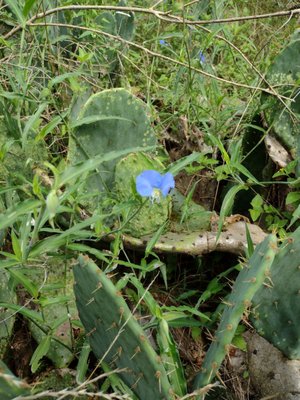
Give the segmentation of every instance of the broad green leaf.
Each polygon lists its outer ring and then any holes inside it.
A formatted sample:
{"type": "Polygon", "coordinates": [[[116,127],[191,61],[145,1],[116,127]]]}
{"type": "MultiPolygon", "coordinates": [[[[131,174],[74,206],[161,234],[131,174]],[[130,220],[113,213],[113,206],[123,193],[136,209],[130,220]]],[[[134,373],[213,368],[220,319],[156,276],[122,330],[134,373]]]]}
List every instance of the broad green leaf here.
{"type": "Polygon", "coordinates": [[[19,238],[20,248],[22,256],[22,262],[25,262],[27,257],[28,249],[30,245],[31,241],[31,232],[34,227],[33,227],[36,222],[33,218],[32,212],[28,212],[26,216],[22,217],[21,223],[18,229],[19,229],[19,238]]]}
{"type": "Polygon", "coordinates": [[[56,190],[51,190],[48,194],[46,200],[46,204],[47,210],[49,214],[49,219],[53,219],[57,212],[58,212],[59,204],[59,199],[57,195],[56,190]]]}
{"type": "Polygon", "coordinates": [[[224,160],[227,165],[230,165],[230,157],[223,144],[220,138],[216,136],[209,133],[207,133],[208,138],[209,138],[214,146],[218,147],[224,160]]]}
{"type": "Polygon", "coordinates": [[[239,335],[235,335],[232,341],[232,344],[241,350],[245,352],[247,351],[247,343],[244,338],[240,333],[239,335]]]}
{"type": "Polygon", "coordinates": [[[13,46],[11,42],[6,41],[3,37],[0,37],[0,44],[4,47],[12,48],[12,46],[13,46]]]}
{"type": "Polygon", "coordinates": [[[87,239],[92,236],[93,232],[89,230],[84,230],[84,228],[90,226],[96,222],[100,216],[96,215],[87,219],[64,231],[60,234],[47,237],[45,239],[41,240],[33,246],[29,254],[30,257],[36,257],[48,252],[53,251],[57,251],[60,247],[73,240],[83,239],[87,239]]]}
{"type": "Polygon", "coordinates": [[[181,294],[176,298],[178,302],[179,301],[184,300],[190,298],[188,297],[193,297],[200,292],[198,291],[200,290],[191,289],[193,290],[188,290],[181,294]]]}
{"type": "Polygon", "coordinates": [[[115,262],[116,264],[124,266],[129,268],[134,269],[140,270],[146,272],[148,271],[147,267],[142,266],[134,263],[121,260],[116,260],[115,262]]]}
{"type": "Polygon", "coordinates": [[[206,323],[202,321],[199,321],[199,319],[195,319],[194,317],[185,315],[180,318],[176,319],[172,318],[170,319],[172,320],[168,321],[169,313],[164,313],[163,316],[163,318],[167,320],[170,327],[177,328],[197,327],[207,326],[206,325],[206,323]]]}
{"type": "Polygon", "coordinates": [[[251,182],[261,186],[264,185],[258,181],[248,170],[248,169],[243,166],[242,164],[238,163],[230,163],[231,167],[236,169],[248,178],[251,182]]]}
{"type": "MultiPolygon", "coordinates": [[[[1,260],[0,261],[0,269],[5,268],[11,268],[19,265],[20,263],[20,261],[12,254],[11,253],[9,259],[1,260]]],[[[5,252],[0,252],[0,254],[3,254],[5,252]]]]}
{"type": "Polygon", "coordinates": [[[131,122],[131,120],[126,118],[120,117],[114,115],[110,116],[106,116],[92,115],[93,116],[88,116],[75,121],[71,124],[71,128],[73,129],[76,127],[83,126],[81,125],[86,125],[101,121],[108,120],[119,120],[131,122]]]}
{"type": "Polygon", "coordinates": [[[76,383],[79,385],[83,383],[86,379],[86,374],[88,370],[88,361],[91,350],[91,348],[87,339],[86,338],[82,346],[79,357],[76,369],[76,383]]]}
{"type": "Polygon", "coordinates": [[[8,269],[8,271],[13,278],[19,283],[24,286],[25,289],[29,292],[32,297],[37,298],[39,293],[38,287],[34,284],[32,280],[26,277],[21,271],[14,269],[8,269]]]}
{"type": "Polygon", "coordinates": [[[159,238],[161,236],[165,229],[169,221],[165,221],[167,222],[163,223],[157,231],[148,242],[145,251],[145,257],[147,257],[150,253],[152,249],[155,245],[159,238]]]}
{"type": "Polygon", "coordinates": [[[99,259],[99,260],[103,261],[108,264],[109,264],[110,261],[105,255],[102,251],[89,246],[83,244],[73,243],[68,245],[67,244],[67,249],[84,253],[88,253],[93,255],[99,259]]]}
{"type": "Polygon", "coordinates": [[[249,229],[247,224],[245,223],[246,234],[247,242],[247,258],[250,258],[252,255],[254,251],[254,246],[249,229]]]}
{"type": "MultiPolygon", "coordinates": [[[[192,315],[195,315],[207,321],[211,320],[210,319],[207,315],[201,312],[195,308],[193,307],[187,306],[181,305],[183,306],[164,306],[162,307],[163,311],[164,319],[171,321],[170,317],[171,318],[176,319],[180,318],[180,314],[182,316],[184,315],[181,313],[188,313],[192,315]],[[169,315],[166,319],[165,315],[167,314],[169,315]],[[177,312],[179,314],[176,316],[177,312]],[[166,313],[164,312],[167,311],[166,313]]],[[[188,315],[184,314],[185,318],[188,315]]]]}
{"type": "Polygon", "coordinates": [[[289,225],[288,226],[288,230],[300,217],[300,205],[298,205],[298,206],[294,212],[293,212],[291,221],[289,225]]]}
{"type": "Polygon", "coordinates": [[[35,101],[33,99],[21,93],[17,93],[13,92],[2,91],[1,93],[0,91],[0,97],[3,97],[10,100],[25,100],[32,103],[35,101]]]}
{"type": "Polygon", "coordinates": [[[46,307],[50,305],[59,304],[65,304],[69,302],[70,300],[70,296],[58,296],[56,297],[47,297],[41,298],[40,297],[39,302],[42,307],[46,307]]]}
{"type": "Polygon", "coordinates": [[[23,8],[23,14],[26,18],[27,17],[30,11],[34,4],[37,0],[26,0],[26,1],[23,8]]]}
{"type": "Polygon", "coordinates": [[[47,103],[41,103],[36,112],[29,118],[24,127],[22,134],[22,139],[26,141],[28,134],[33,128],[34,125],[48,105],[47,103]]]}
{"type": "Polygon", "coordinates": [[[252,199],[250,204],[256,209],[257,208],[261,208],[264,202],[264,201],[261,195],[258,194],[252,199]]]}
{"type": "Polygon", "coordinates": [[[25,22],[25,19],[23,14],[20,8],[19,7],[19,2],[15,0],[5,0],[5,1],[9,7],[15,15],[17,19],[19,24],[23,26],[24,26],[25,22]]]}
{"type": "Polygon", "coordinates": [[[48,335],[43,338],[34,352],[32,356],[30,361],[31,369],[32,373],[35,373],[38,369],[39,368],[41,359],[48,353],[50,346],[51,341],[51,337],[52,336],[48,335]]]}
{"type": "Polygon", "coordinates": [[[157,332],[157,340],[160,350],[160,356],[165,367],[167,371],[168,375],[172,388],[176,394],[181,397],[185,395],[187,391],[186,380],[184,376],[184,372],[178,352],[176,345],[171,335],[169,330],[169,326],[166,320],[163,319],[159,321],[157,332]]]}
{"type": "Polygon", "coordinates": [[[195,152],[193,152],[193,153],[187,156],[182,158],[174,163],[166,169],[166,172],[169,172],[173,174],[174,175],[176,175],[181,171],[187,166],[194,162],[199,161],[201,158],[201,153],[195,152]]]}
{"type": "Polygon", "coordinates": [[[12,245],[14,253],[19,261],[22,261],[22,251],[20,245],[19,240],[15,234],[13,230],[11,232],[12,245]]]}
{"type": "Polygon", "coordinates": [[[36,136],[35,138],[35,142],[37,142],[44,139],[49,133],[53,131],[53,129],[57,127],[61,122],[66,115],[68,113],[64,113],[64,114],[56,116],[47,124],[44,126],[36,136]]]}
{"type": "Polygon", "coordinates": [[[68,167],[61,175],[59,181],[59,187],[60,187],[66,184],[88,172],[98,167],[101,163],[115,159],[126,155],[130,153],[139,152],[144,152],[149,151],[154,149],[154,146],[149,146],[147,147],[139,147],[131,148],[123,150],[116,151],[112,151],[106,154],[98,156],[78,164],[73,166],[68,167]]]}
{"type": "Polygon", "coordinates": [[[161,319],[161,312],[159,304],[156,301],[149,291],[145,289],[140,281],[135,277],[131,277],[130,280],[131,282],[135,287],[138,291],[139,295],[139,298],[143,298],[143,300],[146,304],[151,314],[159,319],[161,319]]]}
{"type": "Polygon", "coordinates": [[[21,189],[22,189],[22,186],[18,185],[19,186],[6,186],[5,188],[1,188],[0,190],[0,194],[2,194],[16,190],[21,189]]]}
{"type": "Polygon", "coordinates": [[[231,155],[231,165],[232,163],[237,164],[241,164],[241,155],[243,154],[242,145],[242,143],[243,141],[241,137],[239,140],[235,141],[232,142],[229,147],[229,151],[231,155]]]}
{"type": "Polygon", "coordinates": [[[76,77],[81,75],[81,73],[79,72],[68,72],[61,75],[57,76],[49,81],[48,86],[49,90],[50,89],[57,84],[61,83],[66,80],[72,77],[76,77]]]}
{"type": "Polygon", "coordinates": [[[292,192],[288,193],[288,194],[286,198],[286,205],[289,205],[300,201],[300,192],[292,192]]]}
{"type": "MultiPolygon", "coordinates": [[[[67,314],[66,314],[61,317],[57,319],[52,320],[51,323],[51,330],[54,332],[63,324],[68,321],[69,321],[69,318],[67,314]]],[[[56,338],[53,339],[56,340],[56,338]]],[[[71,330],[71,327],[70,328],[71,330]]]]}
{"type": "Polygon", "coordinates": [[[35,196],[42,200],[43,199],[42,190],[42,186],[40,182],[40,178],[39,178],[38,174],[35,174],[33,178],[32,187],[33,192],[35,196]]]}
{"type": "Polygon", "coordinates": [[[264,210],[263,209],[264,200],[263,199],[258,193],[252,200],[250,204],[251,204],[253,208],[251,209],[249,209],[250,215],[253,221],[255,221],[260,217],[264,210]]]}
{"type": "Polygon", "coordinates": [[[249,210],[251,218],[253,222],[257,221],[258,219],[261,215],[263,211],[263,209],[259,210],[260,209],[251,209],[249,210]]]}
{"type": "Polygon", "coordinates": [[[14,304],[7,303],[3,302],[0,302],[0,307],[7,308],[15,311],[21,314],[25,317],[29,319],[34,322],[37,322],[42,324],[45,322],[42,316],[42,314],[36,311],[28,309],[26,307],[14,304]]]}
{"type": "Polygon", "coordinates": [[[226,217],[231,214],[235,198],[237,193],[242,190],[248,190],[247,186],[243,184],[238,184],[234,186],[230,188],[230,189],[226,194],[222,203],[219,220],[218,227],[216,242],[219,239],[225,219],[225,217],[226,217]]]}

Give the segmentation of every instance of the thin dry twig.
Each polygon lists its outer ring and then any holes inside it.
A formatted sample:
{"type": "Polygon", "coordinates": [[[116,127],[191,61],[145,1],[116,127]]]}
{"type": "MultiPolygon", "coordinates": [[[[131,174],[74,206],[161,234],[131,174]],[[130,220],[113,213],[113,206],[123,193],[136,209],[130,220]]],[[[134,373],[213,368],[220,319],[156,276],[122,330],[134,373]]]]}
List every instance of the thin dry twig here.
{"type": "Polygon", "coordinates": [[[37,14],[23,24],[25,26],[19,25],[14,28],[3,37],[7,39],[27,25],[29,25],[38,19],[44,18],[50,15],[58,12],[67,11],[94,10],[108,10],[124,12],[132,12],[148,14],[152,15],[161,20],[171,23],[195,25],[204,25],[224,23],[241,22],[252,20],[289,16],[289,17],[300,14],[300,6],[299,8],[284,10],[276,12],[240,17],[225,18],[221,19],[201,20],[194,21],[189,19],[182,18],[171,14],[167,12],[158,11],[153,8],[129,7],[118,6],[86,5],[73,5],[58,7],[37,14]]]}
{"type": "Polygon", "coordinates": [[[215,383],[207,385],[203,388],[193,391],[193,392],[186,395],[180,398],[180,400],[186,400],[194,398],[196,396],[202,396],[207,394],[210,390],[215,388],[218,387],[222,386],[219,382],[215,382],[215,383]]]}
{"type": "Polygon", "coordinates": [[[32,395],[15,397],[14,400],[32,400],[43,399],[46,397],[52,397],[57,400],[61,396],[72,396],[75,398],[80,396],[84,396],[89,397],[93,399],[98,398],[108,400],[131,400],[130,395],[122,395],[115,393],[108,394],[101,391],[95,392],[89,392],[85,390],[79,390],[81,391],[65,389],[60,391],[52,391],[48,390],[32,395]]]}
{"type": "MultiPolygon", "coordinates": [[[[174,64],[182,66],[209,78],[222,82],[222,83],[251,90],[264,92],[268,94],[274,95],[273,91],[274,89],[271,90],[267,88],[258,87],[245,84],[225,79],[209,73],[205,71],[195,67],[193,67],[188,64],[184,62],[179,61],[172,58],[159,53],[153,51],[141,45],[124,39],[118,36],[113,35],[98,29],[80,26],[71,24],[59,23],[29,23],[29,25],[34,27],[39,26],[45,27],[46,26],[57,26],[88,31],[108,37],[114,40],[119,41],[129,46],[134,47],[148,54],[153,57],[156,57],[174,64]]],[[[287,100],[292,100],[288,97],[284,96],[277,93],[276,97],[287,100]]]]}

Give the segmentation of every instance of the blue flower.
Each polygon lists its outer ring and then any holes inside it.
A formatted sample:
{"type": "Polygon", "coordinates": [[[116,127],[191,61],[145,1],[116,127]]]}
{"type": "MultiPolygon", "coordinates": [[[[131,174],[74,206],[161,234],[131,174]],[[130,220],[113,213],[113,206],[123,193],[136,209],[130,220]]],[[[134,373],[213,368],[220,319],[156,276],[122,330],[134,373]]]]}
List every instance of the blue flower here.
{"type": "Polygon", "coordinates": [[[199,53],[199,56],[200,64],[204,64],[206,60],[205,56],[201,50],[199,53]]]}
{"type": "Polygon", "coordinates": [[[158,199],[162,193],[163,198],[167,196],[171,189],[175,187],[175,183],[173,175],[169,172],[163,175],[158,172],[154,170],[146,170],[137,176],[136,181],[136,189],[139,194],[144,197],[149,197],[153,200],[158,199]]]}
{"type": "Polygon", "coordinates": [[[163,39],[160,39],[159,41],[160,45],[164,46],[168,46],[167,42],[163,39]]]}

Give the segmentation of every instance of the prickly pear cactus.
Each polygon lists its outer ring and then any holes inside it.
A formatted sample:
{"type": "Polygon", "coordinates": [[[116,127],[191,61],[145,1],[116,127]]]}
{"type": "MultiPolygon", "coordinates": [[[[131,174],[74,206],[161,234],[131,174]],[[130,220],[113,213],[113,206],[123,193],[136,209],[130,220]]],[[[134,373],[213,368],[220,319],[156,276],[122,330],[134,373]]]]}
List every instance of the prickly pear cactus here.
{"type": "Polygon", "coordinates": [[[250,307],[252,299],[255,293],[263,284],[267,279],[270,273],[270,269],[277,250],[277,241],[275,235],[269,235],[262,243],[258,245],[248,263],[239,274],[234,285],[231,293],[229,297],[226,301],[226,307],[224,311],[217,331],[214,339],[207,353],[202,367],[202,371],[196,378],[194,385],[196,389],[201,388],[209,384],[214,377],[223,361],[231,343],[238,325],[245,311],[250,307]]]}
{"type": "Polygon", "coordinates": [[[124,212],[123,219],[125,221],[129,219],[124,231],[129,232],[132,236],[137,237],[153,233],[163,225],[168,219],[171,213],[171,200],[170,196],[160,198],[159,202],[152,202],[148,198],[142,206],[142,199],[136,197],[136,190],[135,186],[136,178],[142,171],[152,169],[162,173],[164,166],[155,158],[143,153],[132,153],[118,162],[115,172],[115,185],[118,197],[121,202],[133,200],[134,204],[130,205],[124,212]]]}
{"type": "MultiPolygon", "coordinates": [[[[148,117],[145,104],[140,100],[124,89],[111,89],[92,95],[83,106],[81,111],[77,119],[73,123],[74,128],[70,137],[69,146],[68,158],[71,164],[75,164],[101,154],[104,154],[110,151],[116,151],[138,146],[150,146],[156,144],[156,139],[148,117]]],[[[89,194],[94,193],[96,196],[101,191],[107,189],[111,189],[114,179],[114,170],[118,159],[102,164],[94,174],[88,178],[83,191],[89,194]]]]}
{"type": "MultiPolygon", "coordinates": [[[[124,39],[130,41],[134,38],[134,14],[131,12],[126,12],[128,13],[117,11],[114,13],[106,11],[96,17],[95,22],[100,27],[102,31],[115,36],[119,36],[124,39]]],[[[120,63],[120,59],[119,52],[125,51],[126,48],[122,42],[117,42],[106,37],[104,38],[107,46],[102,46],[101,50],[102,56],[103,68],[110,74],[114,72],[119,67],[120,63]]],[[[126,1],[120,1],[118,6],[126,6],[126,1]]]]}
{"type": "Polygon", "coordinates": [[[24,382],[20,380],[15,376],[11,372],[4,363],[4,362],[0,360],[0,396],[1,400],[12,400],[20,396],[25,396],[30,394],[30,387],[24,382]]]}
{"type": "Polygon", "coordinates": [[[200,232],[209,231],[211,228],[211,219],[216,213],[207,210],[202,206],[196,203],[192,200],[187,198],[183,195],[175,188],[171,193],[172,203],[172,210],[171,231],[179,234],[178,239],[181,240],[185,238],[179,237],[181,232],[187,233],[192,232],[196,232],[199,234],[200,232]]]}
{"type": "Polygon", "coordinates": [[[86,256],[80,256],[78,262],[74,267],[75,284],[74,289],[80,318],[85,328],[92,350],[101,362],[108,364],[111,369],[120,368],[125,368],[126,370],[118,374],[124,382],[135,394],[140,399],[146,400],[161,399],[172,399],[171,389],[166,372],[161,360],[152,347],[145,333],[135,319],[122,296],[108,277],[86,256]]]}
{"type": "Polygon", "coordinates": [[[299,121],[300,115],[300,99],[297,93],[300,85],[296,83],[299,78],[300,70],[300,32],[298,29],[292,37],[290,42],[274,60],[267,74],[266,78],[276,89],[281,94],[295,100],[293,101],[283,100],[289,106],[290,110],[284,107],[283,103],[274,96],[263,94],[261,98],[261,102],[267,124],[271,126],[277,138],[292,154],[295,158],[297,145],[300,135],[300,125],[299,121]],[[279,89],[278,85],[283,85],[279,89]]]}
{"type": "Polygon", "coordinates": [[[251,320],[260,335],[264,337],[271,343],[285,354],[289,359],[300,359],[300,256],[300,227],[286,240],[282,243],[272,265],[270,277],[264,286],[258,290],[253,299],[253,312],[251,315],[251,320]]]}

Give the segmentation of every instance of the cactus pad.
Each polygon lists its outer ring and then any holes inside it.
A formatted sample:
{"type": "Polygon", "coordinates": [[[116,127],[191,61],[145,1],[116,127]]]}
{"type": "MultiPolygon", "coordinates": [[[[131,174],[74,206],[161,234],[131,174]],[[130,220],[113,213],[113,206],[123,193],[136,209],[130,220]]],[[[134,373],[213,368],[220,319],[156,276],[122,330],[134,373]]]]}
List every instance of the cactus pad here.
{"type": "Polygon", "coordinates": [[[19,396],[25,396],[30,394],[30,389],[28,385],[24,382],[19,379],[11,373],[11,372],[4,363],[0,359],[0,396],[1,400],[11,400],[15,399],[19,396]]]}
{"type": "Polygon", "coordinates": [[[300,359],[300,228],[298,228],[286,241],[282,243],[272,265],[270,278],[266,284],[258,290],[253,299],[253,312],[251,315],[251,319],[259,334],[265,338],[284,353],[289,359],[300,359]]]}
{"type": "Polygon", "coordinates": [[[294,99],[293,103],[292,101],[284,100],[287,105],[289,106],[290,110],[286,109],[281,101],[276,97],[265,94],[262,95],[261,101],[264,111],[264,115],[269,126],[272,126],[274,132],[277,138],[287,149],[291,151],[293,156],[295,156],[295,151],[299,139],[300,131],[299,119],[300,109],[300,99],[296,92],[299,90],[297,83],[297,79],[299,79],[300,69],[300,32],[296,31],[292,37],[290,42],[274,60],[266,76],[267,80],[274,86],[282,85],[282,87],[278,90],[280,94],[294,99]]]}
{"type": "Polygon", "coordinates": [[[137,237],[153,233],[159,229],[168,219],[171,213],[171,199],[168,195],[165,199],[161,196],[159,202],[153,202],[149,199],[146,200],[142,206],[142,199],[135,196],[136,192],[135,186],[136,178],[143,170],[155,170],[159,172],[163,171],[164,167],[158,160],[143,153],[133,153],[119,161],[116,167],[115,176],[115,185],[118,197],[120,202],[131,201],[135,202],[129,208],[129,214],[125,210],[126,216],[125,218],[134,215],[125,226],[125,231],[129,232],[132,236],[137,237]]]}
{"type": "MultiPolygon", "coordinates": [[[[114,36],[119,36],[124,39],[131,41],[134,36],[134,15],[132,12],[124,13],[118,11],[114,13],[106,11],[96,17],[95,22],[100,27],[102,31],[114,36]]],[[[102,70],[106,71],[111,74],[116,71],[120,64],[120,59],[119,52],[127,50],[125,45],[121,42],[116,42],[116,40],[112,40],[107,37],[104,37],[105,42],[105,46],[101,46],[102,62],[102,70]]],[[[124,6],[127,4],[122,1],[118,4],[124,6]]]]}
{"type": "MultiPolygon", "coordinates": [[[[73,123],[74,128],[69,141],[69,147],[68,158],[71,164],[76,164],[102,154],[112,151],[122,150],[139,146],[150,146],[156,144],[156,139],[148,117],[145,104],[140,100],[124,89],[111,89],[92,95],[83,106],[81,111],[77,119],[73,123]]],[[[96,172],[90,176],[85,185],[84,192],[97,194],[104,189],[111,189],[114,178],[114,172],[115,166],[118,160],[114,160],[102,164],[96,172]]]]}
{"type": "Polygon", "coordinates": [[[74,289],[80,318],[84,326],[93,351],[100,361],[108,364],[111,369],[120,368],[126,369],[118,374],[127,386],[141,399],[145,400],[162,399],[169,399],[173,398],[167,375],[161,360],[152,347],[146,334],[135,319],[121,294],[116,288],[110,279],[87,256],[80,256],[78,262],[74,267],[75,284],[74,289]]]}
{"type": "Polygon", "coordinates": [[[195,388],[200,388],[209,384],[217,372],[228,351],[238,325],[243,316],[244,312],[250,307],[252,299],[256,291],[262,286],[269,274],[270,268],[277,250],[277,243],[275,235],[269,235],[262,243],[258,245],[248,263],[239,274],[234,285],[231,293],[225,304],[225,309],[222,315],[220,323],[214,339],[206,355],[202,368],[202,372],[196,377],[195,388]]]}

